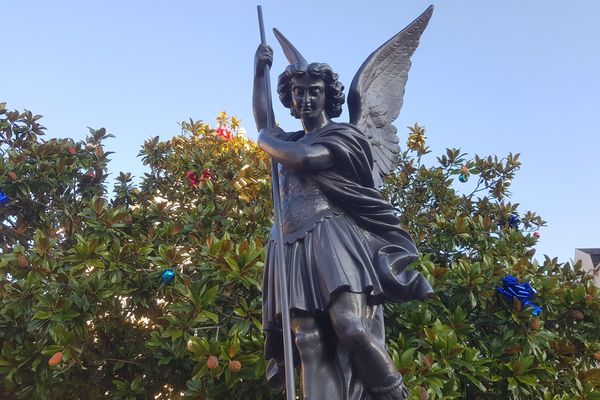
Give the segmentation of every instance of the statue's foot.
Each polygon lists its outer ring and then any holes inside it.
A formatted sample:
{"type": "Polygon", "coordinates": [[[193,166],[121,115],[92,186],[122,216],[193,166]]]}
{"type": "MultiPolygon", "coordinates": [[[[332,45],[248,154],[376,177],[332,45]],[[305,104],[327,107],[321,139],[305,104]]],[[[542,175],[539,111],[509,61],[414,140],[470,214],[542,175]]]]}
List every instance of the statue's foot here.
{"type": "Polygon", "coordinates": [[[386,380],[386,382],[392,382],[384,386],[371,388],[370,391],[373,395],[373,398],[377,400],[406,400],[409,394],[408,390],[404,384],[401,376],[389,376],[386,380]]]}

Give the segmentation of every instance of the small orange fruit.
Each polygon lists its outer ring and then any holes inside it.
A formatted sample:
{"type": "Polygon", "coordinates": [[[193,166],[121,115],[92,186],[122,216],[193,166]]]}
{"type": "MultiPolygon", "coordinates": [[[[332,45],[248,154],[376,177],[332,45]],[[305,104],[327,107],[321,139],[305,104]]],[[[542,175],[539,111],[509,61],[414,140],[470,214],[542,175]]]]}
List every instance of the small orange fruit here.
{"type": "Polygon", "coordinates": [[[584,319],[584,315],[581,311],[576,309],[572,309],[570,312],[571,317],[575,320],[580,321],[584,319]]]}
{"type": "Polygon", "coordinates": [[[17,259],[18,261],[19,266],[22,268],[27,268],[29,265],[29,263],[26,257],[22,255],[19,255],[17,259]]]}
{"type": "Polygon", "coordinates": [[[62,361],[63,357],[63,352],[57,352],[52,355],[52,356],[48,361],[48,365],[52,367],[56,366],[57,365],[62,361]]]}
{"type": "Polygon", "coordinates": [[[228,367],[230,371],[235,373],[239,372],[241,368],[241,364],[239,361],[235,360],[230,360],[229,363],[228,367]]]}
{"type": "Polygon", "coordinates": [[[7,175],[11,181],[15,182],[16,180],[17,182],[18,177],[16,173],[11,171],[12,172],[8,172],[7,175]]]}
{"type": "Polygon", "coordinates": [[[216,356],[212,356],[212,355],[208,357],[207,364],[206,364],[209,369],[214,369],[218,367],[219,363],[218,359],[216,356]]]}

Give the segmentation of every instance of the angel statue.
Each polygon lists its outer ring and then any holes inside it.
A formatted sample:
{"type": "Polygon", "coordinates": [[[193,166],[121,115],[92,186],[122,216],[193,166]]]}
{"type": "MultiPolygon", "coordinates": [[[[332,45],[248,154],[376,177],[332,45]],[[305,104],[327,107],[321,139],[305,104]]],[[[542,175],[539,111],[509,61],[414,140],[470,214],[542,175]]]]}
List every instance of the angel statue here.
{"type": "MultiPolygon", "coordinates": [[[[345,101],[344,88],[330,66],[324,63],[309,63],[279,31],[273,30],[290,64],[278,78],[277,90],[280,100],[302,124],[302,131],[285,132],[279,128],[269,128],[266,81],[273,54],[271,47],[260,44],[255,55],[253,110],[259,134],[258,146],[278,162],[284,255],[295,361],[301,364],[301,384],[303,399],[318,400],[378,400],[407,399],[408,392],[385,347],[382,303],[426,299],[434,292],[426,279],[418,272],[406,267],[417,258],[418,251],[410,235],[400,227],[392,206],[378,191],[383,177],[395,168],[400,150],[394,122],[400,111],[411,58],[434,9],[430,6],[422,15],[372,53],[361,66],[351,84],[348,96],[350,123],[336,123],[331,120],[340,115],[345,101]]],[[[265,264],[263,294],[263,328],[265,332],[265,356],[268,361],[267,376],[271,383],[281,388],[284,369],[281,320],[282,312],[277,296],[278,268],[275,252],[279,245],[272,233],[265,264]]]]}

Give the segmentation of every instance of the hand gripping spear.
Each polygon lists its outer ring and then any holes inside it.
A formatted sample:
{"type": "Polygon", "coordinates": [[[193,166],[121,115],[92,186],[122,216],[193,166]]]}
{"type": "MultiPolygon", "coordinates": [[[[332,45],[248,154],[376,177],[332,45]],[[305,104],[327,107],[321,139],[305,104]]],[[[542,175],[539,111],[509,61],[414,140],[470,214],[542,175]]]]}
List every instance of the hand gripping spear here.
{"type": "MultiPolygon", "coordinates": [[[[279,303],[281,308],[283,337],[285,370],[286,390],[287,400],[296,400],[295,391],[295,382],[293,360],[291,336],[290,318],[286,271],[284,263],[284,245],[282,233],[279,181],[277,162],[271,159],[272,194],[274,207],[274,224],[276,235],[276,257],[278,269],[279,303]]],[[[272,112],[272,101],[269,74],[269,66],[265,65],[264,69],[266,98],[267,125],[267,129],[274,128],[274,118],[272,112]]],[[[266,45],[266,39],[261,5],[257,6],[261,41],[261,45],[266,45]]]]}

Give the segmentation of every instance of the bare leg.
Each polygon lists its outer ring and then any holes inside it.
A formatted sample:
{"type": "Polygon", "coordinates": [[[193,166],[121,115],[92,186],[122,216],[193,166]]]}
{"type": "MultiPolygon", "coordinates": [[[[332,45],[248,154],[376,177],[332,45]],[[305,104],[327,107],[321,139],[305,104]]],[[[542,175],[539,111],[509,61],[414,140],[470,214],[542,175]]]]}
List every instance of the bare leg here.
{"type": "Polygon", "coordinates": [[[330,304],[329,311],[330,320],[341,344],[346,347],[351,355],[354,367],[368,389],[382,399],[405,399],[407,394],[402,384],[401,376],[397,371],[384,345],[377,340],[365,324],[366,310],[366,295],[358,293],[340,292],[335,297],[330,304]]]}
{"type": "Polygon", "coordinates": [[[339,378],[337,371],[334,367],[334,354],[335,350],[332,346],[325,342],[328,338],[322,332],[323,328],[313,316],[307,315],[296,315],[291,319],[291,323],[295,336],[295,343],[300,355],[302,367],[302,377],[301,381],[303,397],[306,400],[344,400],[339,378]]]}

